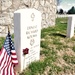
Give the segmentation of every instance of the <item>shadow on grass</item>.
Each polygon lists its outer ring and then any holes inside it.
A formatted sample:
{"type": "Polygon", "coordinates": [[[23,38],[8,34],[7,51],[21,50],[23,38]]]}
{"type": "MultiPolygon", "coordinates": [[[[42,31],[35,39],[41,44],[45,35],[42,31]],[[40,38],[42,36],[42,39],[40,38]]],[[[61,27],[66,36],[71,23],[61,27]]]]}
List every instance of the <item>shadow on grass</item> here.
{"type": "Polygon", "coordinates": [[[51,33],[50,36],[57,36],[61,37],[66,38],[66,35],[65,35],[58,33],[51,33]]]}

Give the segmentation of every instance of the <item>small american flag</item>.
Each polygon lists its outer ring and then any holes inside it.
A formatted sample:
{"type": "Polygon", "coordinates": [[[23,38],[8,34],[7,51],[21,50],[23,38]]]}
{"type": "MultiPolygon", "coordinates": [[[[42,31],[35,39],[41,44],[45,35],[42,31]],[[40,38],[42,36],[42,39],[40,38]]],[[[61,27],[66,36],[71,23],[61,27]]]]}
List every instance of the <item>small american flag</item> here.
{"type": "Polygon", "coordinates": [[[2,48],[0,52],[0,75],[16,75],[14,71],[14,67],[17,63],[18,65],[18,62],[15,49],[14,45],[11,38],[10,32],[8,32],[8,36],[7,34],[6,39],[2,48]]]}

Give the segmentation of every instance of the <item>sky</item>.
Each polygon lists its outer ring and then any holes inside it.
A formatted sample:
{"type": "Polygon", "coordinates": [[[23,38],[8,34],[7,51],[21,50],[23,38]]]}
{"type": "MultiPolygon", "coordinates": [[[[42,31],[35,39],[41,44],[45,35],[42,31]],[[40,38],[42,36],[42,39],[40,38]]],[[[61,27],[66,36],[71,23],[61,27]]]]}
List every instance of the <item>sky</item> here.
{"type": "Polygon", "coordinates": [[[75,6],[75,0],[61,0],[60,6],[59,4],[57,7],[59,9],[61,8],[64,9],[65,11],[69,10],[72,6],[75,6]]]}

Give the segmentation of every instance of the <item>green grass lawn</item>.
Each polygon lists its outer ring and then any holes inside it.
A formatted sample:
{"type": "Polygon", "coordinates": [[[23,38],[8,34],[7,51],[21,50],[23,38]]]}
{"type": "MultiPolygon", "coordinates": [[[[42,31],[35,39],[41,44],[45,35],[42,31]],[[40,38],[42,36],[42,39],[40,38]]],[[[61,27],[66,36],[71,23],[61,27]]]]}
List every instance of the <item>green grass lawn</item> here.
{"type": "MultiPolygon", "coordinates": [[[[66,37],[67,25],[67,18],[57,18],[56,21],[56,25],[52,27],[45,28],[41,30],[41,41],[40,41],[41,43],[40,48],[41,46],[40,50],[41,48],[40,56],[40,60],[36,62],[31,63],[28,68],[27,68],[21,73],[18,75],[70,75],[70,73],[73,75],[75,75],[72,73],[75,73],[75,34],[74,37],[70,38],[68,38],[66,37]]],[[[0,43],[1,43],[1,47],[4,41],[4,38],[0,38],[0,40],[2,40],[0,43]]]]}

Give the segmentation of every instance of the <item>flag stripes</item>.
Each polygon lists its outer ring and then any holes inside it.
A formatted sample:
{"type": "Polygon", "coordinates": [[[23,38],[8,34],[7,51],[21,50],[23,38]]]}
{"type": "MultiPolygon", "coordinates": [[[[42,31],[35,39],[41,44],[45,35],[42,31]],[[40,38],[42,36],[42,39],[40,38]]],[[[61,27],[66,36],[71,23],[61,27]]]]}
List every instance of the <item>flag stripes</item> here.
{"type": "Polygon", "coordinates": [[[4,43],[4,45],[1,50],[0,53],[0,75],[16,75],[14,69],[14,65],[18,64],[18,62],[15,49],[14,46],[14,45],[11,39],[10,33],[8,31],[8,34],[4,43]]]}

